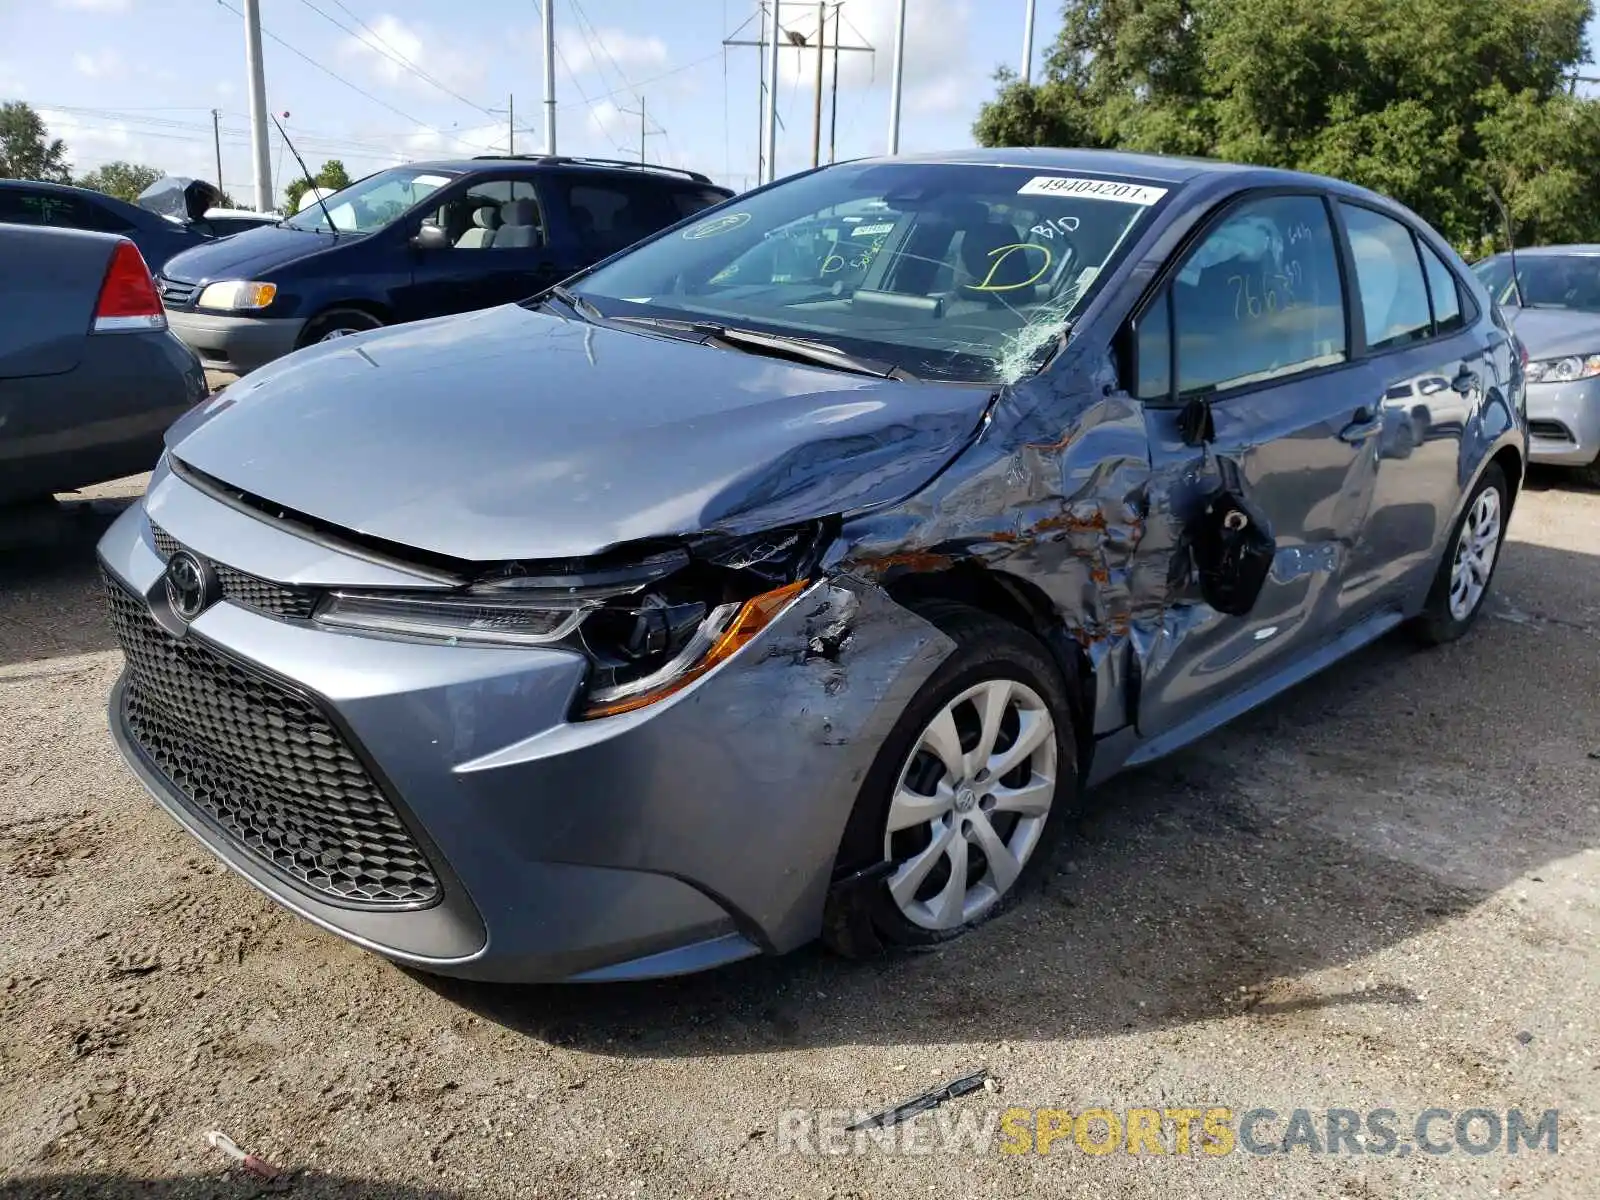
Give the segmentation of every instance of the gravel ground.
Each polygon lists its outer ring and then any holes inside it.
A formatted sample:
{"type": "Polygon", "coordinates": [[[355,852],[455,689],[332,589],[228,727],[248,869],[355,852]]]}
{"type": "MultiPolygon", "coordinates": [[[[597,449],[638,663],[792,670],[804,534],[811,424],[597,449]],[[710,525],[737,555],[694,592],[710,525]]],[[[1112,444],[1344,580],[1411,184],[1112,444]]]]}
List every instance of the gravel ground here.
{"type": "Polygon", "coordinates": [[[1600,1088],[1600,726],[1600,496],[1537,477],[1518,507],[1489,615],[1464,642],[1430,653],[1387,639],[1198,747],[1100,790],[1037,894],[1000,921],[939,952],[852,966],[814,950],[677,982],[599,988],[491,988],[432,981],[398,970],[288,916],[226,873],[158,811],[119,762],[105,730],[104,698],[120,665],[95,594],[92,542],[132,479],[83,504],[52,547],[25,545],[0,555],[0,1165],[0,1196],[583,1196],[885,1195],[1342,1197],[1595,1196],[1600,1088]],[[1260,1136],[1280,1138],[1291,1109],[1395,1109],[1404,1135],[1422,1109],[1560,1110],[1558,1153],[1355,1154],[1087,1155],[1068,1136],[1046,1156],[913,1143],[834,1155],[796,1149],[783,1110],[880,1108],[981,1066],[999,1081],[912,1124],[935,1135],[958,1119],[993,1125],[1005,1108],[1270,1107],[1284,1116],[1260,1136]],[[218,1128],[288,1173],[272,1185],[251,1182],[201,1139],[218,1128]]]}

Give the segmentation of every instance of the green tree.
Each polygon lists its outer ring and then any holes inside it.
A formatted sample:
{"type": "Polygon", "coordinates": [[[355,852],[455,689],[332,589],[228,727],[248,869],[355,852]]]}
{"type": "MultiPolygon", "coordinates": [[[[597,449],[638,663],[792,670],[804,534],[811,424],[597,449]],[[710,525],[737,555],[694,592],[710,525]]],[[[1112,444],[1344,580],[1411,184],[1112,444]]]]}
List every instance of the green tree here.
{"type": "Polygon", "coordinates": [[[1500,228],[1486,186],[1499,188],[1519,224],[1519,241],[1600,239],[1600,103],[1571,95],[1569,80],[1588,55],[1583,36],[1591,0],[1067,0],[1061,33],[1046,56],[1043,79],[1031,88],[1002,71],[997,97],[981,109],[974,134],[985,145],[1046,144],[1106,147],[1194,155],[1313,171],[1351,180],[1392,196],[1411,207],[1464,249],[1480,249],[1500,228]]]}
{"type": "MultiPolygon", "coordinates": [[[[337,190],[350,186],[351,180],[341,160],[326,160],[315,176],[317,186],[326,189],[337,190]]],[[[296,211],[301,199],[310,186],[303,177],[295,177],[285,187],[285,212],[292,214],[296,211]]]]}
{"type": "Polygon", "coordinates": [[[51,139],[44,123],[33,108],[24,102],[15,101],[0,104],[0,178],[13,178],[65,183],[71,183],[70,165],[66,160],[66,148],[62,139],[51,139]]]}
{"type": "Polygon", "coordinates": [[[129,163],[124,161],[114,161],[91,171],[76,181],[78,186],[102,192],[129,202],[135,202],[139,195],[164,174],[161,170],[146,165],[129,163]]]}

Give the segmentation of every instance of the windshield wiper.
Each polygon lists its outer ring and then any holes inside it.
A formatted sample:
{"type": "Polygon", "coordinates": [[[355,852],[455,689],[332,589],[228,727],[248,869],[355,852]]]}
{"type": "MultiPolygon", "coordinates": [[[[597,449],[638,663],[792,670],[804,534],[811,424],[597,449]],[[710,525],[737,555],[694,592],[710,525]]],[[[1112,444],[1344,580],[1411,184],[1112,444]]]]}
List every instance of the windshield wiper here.
{"type": "Polygon", "coordinates": [[[592,322],[598,322],[605,320],[605,314],[589,301],[575,293],[563,285],[557,284],[547,290],[546,296],[553,296],[582,317],[592,322]]]}
{"type": "Polygon", "coordinates": [[[901,381],[915,381],[918,377],[894,364],[853,355],[835,346],[807,339],[705,322],[685,321],[651,317],[619,317],[610,320],[696,335],[703,344],[773,357],[790,358],[850,372],[901,381]]]}

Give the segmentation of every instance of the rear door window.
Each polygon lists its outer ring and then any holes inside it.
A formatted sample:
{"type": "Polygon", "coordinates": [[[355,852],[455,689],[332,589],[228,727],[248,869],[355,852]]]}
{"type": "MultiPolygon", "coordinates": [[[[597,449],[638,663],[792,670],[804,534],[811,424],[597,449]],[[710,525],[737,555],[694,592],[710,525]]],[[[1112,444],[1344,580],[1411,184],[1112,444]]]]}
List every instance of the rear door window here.
{"type": "Polygon", "coordinates": [[[564,189],[568,214],[581,246],[590,254],[606,256],[623,249],[677,220],[678,216],[667,204],[661,188],[642,185],[639,181],[576,177],[565,182],[564,189]]]}
{"type": "Polygon", "coordinates": [[[1445,334],[1457,331],[1465,326],[1459,285],[1455,275],[1437,255],[1426,244],[1422,244],[1421,249],[1432,307],[1434,324],[1436,333],[1445,334]]]}
{"type": "Polygon", "coordinates": [[[1340,202],[1352,252],[1368,350],[1379,351],[1406,345],[1428,338],[1433,333],[1428,291],[1415,239],[1407,226],[1371,209],[1340,202]]]}
{"type": "Polygon", "coordinates": [[[678,219],[686,218],[698,212],[721,203],[728,198],[720,193],[707,189],[678,190],[672,193],[672,203],[678,219]]]}

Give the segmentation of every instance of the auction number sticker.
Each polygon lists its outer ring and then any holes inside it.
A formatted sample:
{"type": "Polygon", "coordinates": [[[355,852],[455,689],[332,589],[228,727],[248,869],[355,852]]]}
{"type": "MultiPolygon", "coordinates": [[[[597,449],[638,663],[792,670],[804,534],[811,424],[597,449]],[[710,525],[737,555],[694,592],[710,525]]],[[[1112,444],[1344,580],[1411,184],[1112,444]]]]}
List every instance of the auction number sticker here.
{"type": "Polygon", "coordinates": [[[743,226],[750,220],[750,214],[746,212],[733,212],[717,216],[684,231],[682,237],[688,240],[697,240],[726,233],[743,226]]]}
{"type": "Polygon", "coordinates": [[[1107,200],[1146,206],[1153,205],[1167,194],[1167,189],[1107,180],[1054,176],[1041,176],[1032,179],[1021,187],[1018,194],[1031,195],[1058,195],[1107,200]]]}

